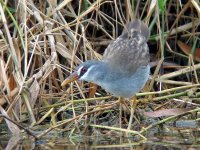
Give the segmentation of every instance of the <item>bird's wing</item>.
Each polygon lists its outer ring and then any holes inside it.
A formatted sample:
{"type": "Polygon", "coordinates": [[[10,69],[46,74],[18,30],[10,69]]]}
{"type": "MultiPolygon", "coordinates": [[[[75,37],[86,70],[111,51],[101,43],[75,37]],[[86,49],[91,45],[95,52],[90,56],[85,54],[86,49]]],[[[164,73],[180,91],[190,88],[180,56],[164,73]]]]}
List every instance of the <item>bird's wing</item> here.
{"type": "Polygon", "coordinates": [[[149,36],[149,31],[147,26],[142,22],[138,20],[137,20],[130,22],[123,31],[121,35],[112,43],[107,47],[104,53],[103,57],[103,61],[105,62],[113,68],[128,74],[132,75],[136,70],[139,66],[146,66],[149,62],[149,51],[147,43],[147,40],[149,36]]]}

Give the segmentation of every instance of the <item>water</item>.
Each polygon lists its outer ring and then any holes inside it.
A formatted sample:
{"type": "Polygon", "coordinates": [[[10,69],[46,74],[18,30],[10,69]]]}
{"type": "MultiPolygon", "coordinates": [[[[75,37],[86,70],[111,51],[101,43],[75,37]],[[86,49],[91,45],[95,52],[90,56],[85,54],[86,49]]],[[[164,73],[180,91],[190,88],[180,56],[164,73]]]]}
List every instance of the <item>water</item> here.
{"type": "Polygon", "coordinates": [[[187,129],[167,128],[169,129],[160,132],[154,133],[152,132],[143,136],[147,137],[147,140],[142,140],[137,137],[128,138],[123,136],[117,136],[117,134],[109,134],[102,136],[96,136],[90,137],[75,135],[77,136],[66,137],[54,134],[47,135],[41,139],[36,141],[31,137],[27,137],[27,135],[13,136],[7,135],[9,134],[0,135],[0,149],[13,149],[18,150],[18,149],[22,150],[41,149],[43,150],[48,149],[60,150],[67,149],[79,149],[83,150],[98,149],[104,150],[109,149],[130,150],[128,149],[153,149],[157,150],[174,149],[172,150],[200,149],[200,136],[198,129],[187,129]]]}

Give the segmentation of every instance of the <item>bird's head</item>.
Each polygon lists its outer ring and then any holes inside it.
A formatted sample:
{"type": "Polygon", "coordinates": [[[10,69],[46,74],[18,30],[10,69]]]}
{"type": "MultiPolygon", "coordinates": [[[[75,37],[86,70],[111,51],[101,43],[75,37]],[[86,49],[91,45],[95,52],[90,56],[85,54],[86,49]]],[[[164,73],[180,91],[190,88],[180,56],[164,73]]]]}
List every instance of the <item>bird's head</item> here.
{"type": "MultiPolygon", "coordinates": [[[[99,80],[101,80],[103,74],[99,71],[102,71],[103,62],[95,60],[89,60],[91,61],[87,61],[79,65],[72,74],[63,81],[61,85],[62,87],[69,83],[70,83],[77,80],[81,80],[90,82],[94,82],[94,83],[99,80]]],[[[103,68],[105,68],[104,66],[103,68]]]]}

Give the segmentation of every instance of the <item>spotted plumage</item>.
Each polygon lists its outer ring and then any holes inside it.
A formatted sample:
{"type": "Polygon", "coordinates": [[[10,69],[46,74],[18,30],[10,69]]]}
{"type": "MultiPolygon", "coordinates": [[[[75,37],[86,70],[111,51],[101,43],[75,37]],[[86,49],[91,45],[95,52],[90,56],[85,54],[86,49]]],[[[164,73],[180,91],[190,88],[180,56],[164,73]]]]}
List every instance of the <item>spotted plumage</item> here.
{"type": "Polygon", "coordinates": [[[124,72],[125,71],[129,74],[133,74],[140,65],[146,66],[149,62],[149,51],[148,47],[147,42],[149,35],[149,31],[146,25],[142,22],[138,20],[135,20],[135,21],[128,23],[126,27],[118,38],[106,48],[105,53],[104,51],[103,61],[109,63],[113,68],[121,70],[124,72]]]}

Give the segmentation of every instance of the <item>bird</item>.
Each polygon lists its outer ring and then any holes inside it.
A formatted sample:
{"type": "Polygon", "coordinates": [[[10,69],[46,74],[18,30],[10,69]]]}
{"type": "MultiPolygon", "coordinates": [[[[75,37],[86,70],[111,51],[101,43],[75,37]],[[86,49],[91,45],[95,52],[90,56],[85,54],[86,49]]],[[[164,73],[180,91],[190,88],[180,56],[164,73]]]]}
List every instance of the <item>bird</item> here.
{"type": "Polygon", "coordinates": [[[121,34],[115,41],[111,42],[105,50],[103,55],[102,60],[89,60],[83,63],[76,67],[75,71],[62,82],[61,86],[63,87],[67,84],[77,80],[81,80],[89,82],[96,84],[100,86],[108,92],[117,97],[131,98],[132,97],[143,88],[147,81],[149,77],[150,72],[150,68],[149,61],[150,61],[149,48],[147,43],[150,33],[149,29],[145,23],[138,19],[128,22],[125,26],[121,34]]]}

